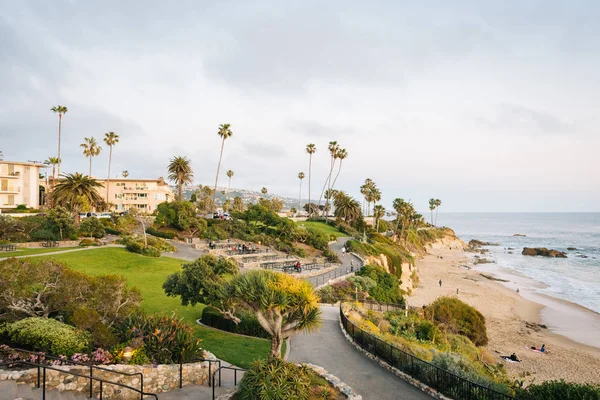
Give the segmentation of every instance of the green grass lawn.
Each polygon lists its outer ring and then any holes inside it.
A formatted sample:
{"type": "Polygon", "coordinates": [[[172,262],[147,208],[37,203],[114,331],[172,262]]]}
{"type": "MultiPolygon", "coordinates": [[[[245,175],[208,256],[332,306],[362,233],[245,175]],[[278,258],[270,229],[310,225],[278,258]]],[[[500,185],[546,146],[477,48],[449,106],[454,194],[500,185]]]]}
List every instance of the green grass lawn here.
{"type": "Polygon", "coordinates": [[[300,226],[303,226],[307,228],[311,228],[326,234],[329,236],[333,235],[337,238],[340,237],[344,237],[349,236],[341,232],[331,225],[325,224],[324,222],[312,221],[305,221],[296,223],[300,226]]]}
{"type": "Polygon", "coordinates": [[[0,258],[18,256],[23,256],[48,253],[78,248],[80,247],[55,247],[53,248],[25,248],[17,250],[18,251],[4,252],[5,251],[0,252],[0,258]]]}
{"type": "Polygon", "coordinates": [[[138,287],[143,297],[142,308],[147,312],[174,312],[195,329],[197,337],[202,338],[202,346],[213,353],[219,358],[243,368],[248,368],[254,360],[266,358],[270,350],[270,341],[252,338],[243,337],[199,326],[195,321],[199,318],[204,305],[199,304],[194,307],[187,307],[181,306],[179,298],[167,297],[162,289],[162,285],[168,274],[179,271],[181,264],[186,261],[167,257],[153,258],[131,253],[121,248],[99,248],[94,250],[52,255],[47,257],[64,262],[71,268],[91,275],[114,274],[124,276],[131,286],[138,287]]]}

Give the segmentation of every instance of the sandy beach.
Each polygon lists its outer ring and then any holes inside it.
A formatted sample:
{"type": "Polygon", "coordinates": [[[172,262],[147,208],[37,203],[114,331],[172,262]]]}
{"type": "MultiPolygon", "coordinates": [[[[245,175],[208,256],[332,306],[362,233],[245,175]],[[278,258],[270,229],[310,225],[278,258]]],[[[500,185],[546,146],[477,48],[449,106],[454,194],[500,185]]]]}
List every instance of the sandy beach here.
{"type": "MultiPolygon", "coordinates": [[[[489,267],[482,271],[473,265],[470,254],[460,250],[435,249],[417,263],[417,269],[420,281],[418,287],[413,290],[407,302],[412,306],[421,306],[430,303],[440,296],[456,296],[463,301],[475,307],[485,316],[489,340],[487,350],[501,362],[500,355],[509,355],[515,352],[522,363],[505,363],[509,373],[514,379],[525,380],[527,383],[558,379],[575,382],[600,382],[600,348],[586,345],[555,333],[548,329],[541,328],[538,324],[543,323],[553,326],[552,322],[559,322],[558,327],[570,324],[568,320],[557,321],[556,318],[566,318],[570,314],[583,316],[593,322],[600,321],[600,316],[584,308],[568,302],[551,299],[548,301],[557,301],[567,312],[557,312],[539,303],[526,299],[526,293],[517,293],[509,281],[506,285],[486,278],[480,274],[493,275],[489,267]],[[549,351],[545,354],[529,351],[530,346],[540,347],[544,343],[549,351]],[[438,286],[441,278],[443,287],[438,286]]],[[[593,332],[590,327],[583,337],[600,336],[600,331],[593,332]]]]}

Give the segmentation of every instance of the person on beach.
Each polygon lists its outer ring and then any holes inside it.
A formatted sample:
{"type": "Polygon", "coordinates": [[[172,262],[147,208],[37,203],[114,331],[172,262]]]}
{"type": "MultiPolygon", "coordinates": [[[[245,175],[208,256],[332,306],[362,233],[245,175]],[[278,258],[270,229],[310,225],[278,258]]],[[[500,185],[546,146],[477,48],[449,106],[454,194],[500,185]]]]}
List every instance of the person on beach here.
{"type": "Polygon", "coordinates": [[[354,272],[354,262],[352,259],[350,265],[351,272],[354,272]]]}
{"type": "Polygon", "coordinates": [[[342,247],[342,256],[345,256],[346,252],[346,248],[344,247],[342,247]]]}
{"type": "Polygon", "coordinates": [[[512,353],[510,357],[509,356],[510,360],[514,361],[518,361],[516,362],[520,361],[516,355],[515,353],[512,353]]]}
{"type": "Polygon", "coordinates": [[[440,289],[442,286],[442,281],[440,278],[439,283],[440,289]]]}
{"type": "Polygon", "coordinates": [[[540,349],[540,352],[545,353],[546,348],[545,350],[545,345],[544,343],[540,349]]]}
{"type": "Polygon", "coordinates": [[[456,294],[459,295],[459,290],[457,287],[456,292],[456,294]]]}

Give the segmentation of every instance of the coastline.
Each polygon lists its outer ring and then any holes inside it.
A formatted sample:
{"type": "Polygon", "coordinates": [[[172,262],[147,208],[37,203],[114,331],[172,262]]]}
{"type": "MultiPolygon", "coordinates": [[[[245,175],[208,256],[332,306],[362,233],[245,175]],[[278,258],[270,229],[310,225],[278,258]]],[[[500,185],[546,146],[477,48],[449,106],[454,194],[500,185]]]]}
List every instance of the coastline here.
{"type": "Polygon", "coordinates": [[[444,246],[433,246],[430,253],[417,262],[416,267],[420,282],[407,300],[411,306],[422,306],[430,303],[440,296],[454,296],[478,309],[485,316],[489,340],[486,349],[501,362],[500,355],[517,354],[522,363],[504,363],[511,378],[528,382],[560,379],[575,382],[600,382],[600,346],[596,344],[598,330],[589,328],[591,320],[600,324],[600,315],[582,306],[537,293],[533,290],[523,289],[517,294],[516,289],[520,283],[516,276],[500,269],[494,264],[481,264],[475,267],[469,253],[444,246]],[[528,350],[532,346],[540,347],[544,343],[549,353],[543,354],[528,350]],[[481,273],[509,280],[509,282],[500,282],[483,277],[481,273]],[[572,315],[579,315],[578,323],[573,322],[572,315]],[[583,333],[584,337],[573,336],[576,332],[583,333]],[[587,331],[581,327],[582,322],[588,325],[587,331]],[[539,324],[546,324],[550,329],[543,328],[539,324]],[[469,270],[460,266],[470,266],[469,270]],[[438,283],[441,278],[442,288],[438,283]]]}

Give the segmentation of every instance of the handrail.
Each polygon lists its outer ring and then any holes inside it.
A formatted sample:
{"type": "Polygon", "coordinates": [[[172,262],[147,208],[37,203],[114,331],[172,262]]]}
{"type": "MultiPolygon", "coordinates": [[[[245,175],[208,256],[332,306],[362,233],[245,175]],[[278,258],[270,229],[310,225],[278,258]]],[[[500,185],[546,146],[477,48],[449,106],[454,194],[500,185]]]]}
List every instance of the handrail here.
{"type": "Polygon", "coordinates": [[[227,366],[221,366],[217,371],[213,372],[211,379],[212,381],[212,399],[215,400],[215,377],[218,372],[219,376],[219,388],[221,385],[221,371],[225,369],[234,371],[234,387],[237,386],[237,373],[238,371],[242,372],[246,372],[248,370],[242,368],[227,366]]]}
{"type": "MultiPolygon", "coordinates": [[[[94,369],[109,372],[116,374],[127,376],[134,376],[138,375],[140,379],[140,391],[144,392],[143,391],[144,382],[143,384],[144,377],[142,372],[138,372],[130,373],[121,371],[117,371],[106,367],[103,367],[89,363],[85,363],[74,361],[64,358],[48,355],[41,352],[37,352],[16,348],[9,348],[11,350],[28,354],[36,355],[38,358],[38,362],[41,366],[41,356],[48,359],[60,361],[62,366],[63,363],[67,364],[71,364],[81,366],[90,367],[90,376],[91,378],[94,369]]],[[[39,374],[38,375],[38,388],[39,386],[39,374]]],[[[90,399],[91,397],[91,388],[90,386],[90,399]]]]}
{"type": "Polygon", "coordinates": [[[70,371],[66,371],[57,367],[42,364],[38,364],[27,361],[19,360],[21,361],[2,363],[0,365],[23,364],[33,366],[38,368],[38,389],[40,386],[40,380],[39,373],[41,367],[43,370],[43,380],[41,385],[42,389],[42,399],[45,400],[46,396],[46,370],[48,369],[83,378],[90,380],[90,398],[93,398],[93,381],[97,381],[100,382],[99,395],[99,399],[101,400],[103,395],[103,384],[115,385],[121,387],[131,390],[140,394],[140,399],[143,400],[144,396],[151,396],[158,400],[158,396],[153,393],[146,393],[139,389],[117,382],[109,381],[101,378],[80,374],[70,371]]]}
{"type": "MultiPolygon", "coordinates": [[[[208,381],[208,385],[210,388],[211,384],[211,380],[210,379],[212,367],[212,363],[216,363],[218,364],[218,368],[221,368],[221,360],[217,359],[218,360],[214,360],[202,358],[196,358],[190,361],[191,362],[208,362],[209,364],[209,370],[208,375],[209,377],[208,381]]],[[[183,386],[183,366],[184,362],[183,362],[181,357],[180,356],[179,369],[179,388],[181,389],[183,386]]]]}
{"type": "Polygon", "coordinates": [[[382,359],[392,366],[396,368],[418,380],[425,381],[424,383],[445,394],[454,396],[457,390],[460,394],[459,399],[469,400],[474,399],[499,400],[514,400],[513,396],[498,392],[488,387],[473,382],[421,359],[393,345],[378,338],[374,335],[365,331],[357,326],[347,318],[342,309],[343,301],[340,305],[340,317],[343,328],[350,337],[362,348],[366,351],[382,359]],[[364,341],[365,335],[389,347],[389,350],[383,354],[379,354],[376,343],[374,353],[364,346],[364,341]],[[422,367],[429,368],[436,372],[433,380],[420,372],[422,367]],[[400,362],[402,358],[409,360],[403,366],[400,362]],[[360,332],[361,340],[357,340],[357,331],[360,332]],[[395,352],[402,357],[393,357],[395,352]],[[352,334],[347,328],[351,326],[352,334]]]}

